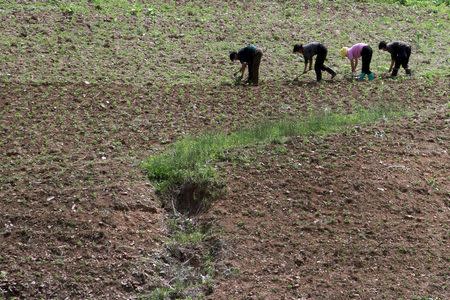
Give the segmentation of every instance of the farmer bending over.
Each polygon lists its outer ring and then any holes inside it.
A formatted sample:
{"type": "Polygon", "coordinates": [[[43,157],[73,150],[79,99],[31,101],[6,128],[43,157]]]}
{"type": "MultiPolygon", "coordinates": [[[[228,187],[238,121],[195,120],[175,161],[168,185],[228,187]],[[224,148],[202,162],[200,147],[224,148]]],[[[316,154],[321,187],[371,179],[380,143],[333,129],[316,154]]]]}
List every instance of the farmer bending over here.
{"type": "Polygon", "coordinates": [[[336,74],[337,73],[330,68],[324,65],[326,59],[327,53],[327,48],[323,44],[316,42],[312,42],[306,45],[298,44],[294,45],[293,53],[303,54],[305,65],[303,73],[304,75],[308,71],[307,68],[309,62],[309,70],[313,70],[312,69],[313,56],[317,55],[315,61],[314,68],[316,75],[317,82],[320,82],[322,78],[322,71],[325,71],[331,74],[331,78],[335,78],[336,74]]]}
{"type": "Polygon", "coordinates": [[[392,72],[391,76],[396,78],[398,72],[401,65],[404,69],[406,74],[411,76],[411,71],[408,67],[409,60],[411,53],[411,46],[403,42],[399,41],[395,41],[387,44],[384,40],[379,43],[379,50],[388,51],[391,55],[391,64],[388,72],[392,72]]]}
{"type": "MultiPolygon", "coordinates": [[[[248,45],[247,47],[243,48],[237,52],[230,52],[230,60],[233,61],[239,60],[242,65],[240,70],[241,74],[241,78],[243,78],[246,67],[248,66],[248,78],[246,82],[249,84],[258,85],[259,77],[259,68],[261,60],[263,54],[260,49],[253,45],[248,45]]],[[[239,72],[238,71],[235,75],[239,72]]]]}
{"type": "Polygon", "coordinates": [[[368,75],[369,82],[375,78],[375,74],[370,71],[370,65],[373,51],[372,51],[371,47],[363,43],[359,43],[352,46],[351,48],[343,47],[340,52],[342,58],[346,57],[350,60],[351,64],[351,68],[353,75],[356,71],[356,68],[358,64],[358,60],[361,56],[362,60],[362,67],[361,72],[357,79],[361,81],[364,80],[365,76],[368,75]]]}

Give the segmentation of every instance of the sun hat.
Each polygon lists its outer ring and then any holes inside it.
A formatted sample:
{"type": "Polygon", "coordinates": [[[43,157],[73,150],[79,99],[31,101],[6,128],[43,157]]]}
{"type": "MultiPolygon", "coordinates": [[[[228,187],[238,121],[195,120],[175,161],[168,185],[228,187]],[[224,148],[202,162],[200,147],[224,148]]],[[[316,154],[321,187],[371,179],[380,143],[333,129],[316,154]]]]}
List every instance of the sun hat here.
{"type": "Polygon", "coordinates": [[[343,47],[342,49],[341,47],[340,54],[343,59],[344,58],[347,56],[348,49],[347,47],[343,47]]]}

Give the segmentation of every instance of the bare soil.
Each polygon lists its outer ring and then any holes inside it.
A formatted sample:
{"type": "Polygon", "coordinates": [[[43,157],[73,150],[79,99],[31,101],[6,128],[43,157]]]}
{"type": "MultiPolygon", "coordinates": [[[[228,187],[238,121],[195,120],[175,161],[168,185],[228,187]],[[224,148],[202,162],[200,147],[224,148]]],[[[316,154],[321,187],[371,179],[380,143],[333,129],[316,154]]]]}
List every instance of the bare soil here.
{"type": "Polygon", "coordinates": [[[217,271],[212,299],[301,297],[324,298],[412,296],[425,293],[443,298],[447,295],[448,227],[448,119],[444,106],[448,98],[446,80],[427,82],[407,80],[403,81],[384,81],[377,85],[336,82],[293,85],[277,82],[254,88],[230,87],[177,86],[164,90],[124,85],[60,84],[1,84],[0,89],[1,130],[0,157],[0,296],[25,298],[93,298],[126,299],[149,293],[157,287],[167,286],[166,213],[161,207],[152,187],[140,167],[141,161],[181,136],[215,129],[230,130],[267,119],[298,116],[316,109],[351,111],[356,107],[377,105],[387,100],[409,106],[418,116],[397,124],[381,125],[323,139],[293,139],[285,145],[273,145],[259,153],[249,152],[255,158],[250,165],[224,165],[229,195],[216,201],[211,212],[203,217],[224,230],[222,237],[227,246],[216,259],[217,271]]]}
{"type": "Polygon", "coordinates": [[[152,187],[139,168],[138,160],[133,156],[135,149],[143,146],[130,127],[127,132],[122,130],[115,135],[106,133],[110,124],[120,124],[120,116],[105,116],[105,111],[109,109],[101,103],[92,100],[90,91],[87,87],[79,99],[71,94],[79,87],[24,86],[5,86],[1,88],[2,114],[1,176],[0,205],[0,270],[4,272],[0,280],[0,295],[28,298],[96,298],[100,296],[107,298],[125,298],[131,293],[152,289],[161,284],[156,267],[159,250],[163,243],[165,217],[158,205],[152,187]]]}

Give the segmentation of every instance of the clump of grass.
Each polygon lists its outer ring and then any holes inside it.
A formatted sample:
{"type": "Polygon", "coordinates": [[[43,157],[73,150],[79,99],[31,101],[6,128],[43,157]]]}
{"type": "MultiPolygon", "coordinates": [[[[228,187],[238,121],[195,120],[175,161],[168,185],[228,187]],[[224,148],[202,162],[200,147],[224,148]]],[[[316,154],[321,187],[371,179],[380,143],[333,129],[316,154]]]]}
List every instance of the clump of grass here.
{"type": "Polygon", "coordinates": [[[193,232],[187,233],[183,233],[181,232],[174,235],[173,240],[175,242],[179,244],[180,245],[185,245],[198,244],[202,242],[205,236],[206,235],[199,231],[195,231],[193,232]]]}
{"type": "Polygon", "coordinates": [[[173,286],[165,287],[161,287],[154,290],[148,295],[142,295],[137,299],[144,300],[156,300],[175,299],[180,299],[180,296],[182,296],[182,292],[185,288],[184,284],[180,282],[176,282],[173,286]]]}
{"type": "Polygon", "coordinates": [[[174,218],[169,221],[169,228],[171,232],[171,240],[168,244],[179,246],[199,245],[206,239],[207,235],[207,231],[201,230],[203,229],[190,218],[181,217],[179,218],[174,218]]]}
{"type": "Polygon", "coordinates": [[[268,122],[227,134],[222,132],[207,133],[196,137],[187,137],[174,143],[165,151],[146,160],[143,165],[149,177],[156,185],[158,191],[163,192],[174,186],[180,186],[187,182],[202,183],[217,182],[218,175],[214,167],[214,161],[222,157],[225,151],[236,148],[263,143],[276,142],[292,136],[325,135],[344,130],[351,126],[370,123],[383,119],[393,118],[405,114],[400,110],[383,107],[368,109],[360,109],[350,114],[344,114],[328,112],[317,114],[311,114],[305,118],[294,120],[290,119],[273,122],[268,122]]]}

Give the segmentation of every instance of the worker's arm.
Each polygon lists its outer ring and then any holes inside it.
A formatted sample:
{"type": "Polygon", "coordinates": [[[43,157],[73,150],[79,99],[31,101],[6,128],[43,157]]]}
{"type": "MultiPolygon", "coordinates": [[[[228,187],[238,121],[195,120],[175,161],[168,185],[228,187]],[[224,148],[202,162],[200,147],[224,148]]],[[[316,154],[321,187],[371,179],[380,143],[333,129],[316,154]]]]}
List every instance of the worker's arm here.
{"type": "Polygon", "coordinates": [[[391,60],[391,64],[388,72],[390,73],[392,70],[394,66],[395,62],[392,58],[391,60]]]}
{"type": "Polygon", "coordinates": [[[356,72],[356,68],[358,63],[358,60],[359,59],[355,58],[351,60],[351,67],[352,73],[355,73],[356,72]]]}
{"type": "Polygon", "coordinates": [[[309,62],[309,58],[304,57],[304,60],[305,64],[303,73],[306,73],[307,71],[308,64],[309,62]]]}
{"type": "Polygon", "coordinates": [[[241,77],[243,78],[245,72],[246,66],[247,68],[247,63],[242,63],[240,71],[241,73],[241,77]]]}

